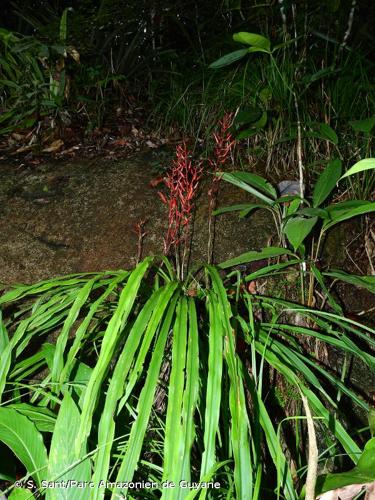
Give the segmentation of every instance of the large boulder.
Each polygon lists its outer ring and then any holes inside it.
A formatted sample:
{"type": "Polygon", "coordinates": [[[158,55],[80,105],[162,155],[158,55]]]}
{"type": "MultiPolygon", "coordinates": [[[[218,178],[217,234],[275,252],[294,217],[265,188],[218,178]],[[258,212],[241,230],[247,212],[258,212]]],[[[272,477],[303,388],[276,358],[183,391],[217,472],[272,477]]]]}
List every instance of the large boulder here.
{"type": "MultiPolygon", "coordinates": [[[[149,185],[155,174],[148,155],[140,154],[134,157],[117,161],[105,160],[76,160],[69,162],[47,163],[33,169],[17,168],[6,165],[0,165],[2,181],[0,188],[0,282],[8,284],[18,282],[31,282],[63,274],[132,267],[135,263],[137,252],[137,236],[134,230],[135,223],[146,218],[143,256],[162,253],[167,220],[166,208],[157,195],[157,189],[149,185]]],[[[218,216],[216,221],[215,260],[219,262],[247,251],[265,246],[270,235],[274,233],[273,220],[266,211],[259,211],[246,220],[239,220],[237,213],[218,216]]],[[[201,186],[201,193],[197,201],[193,233],[191,263],[204,262],[207,257],[208,213],[208,200],[207,193],[210,181],[208,174],[201,186]]],[[[221,206],[250,201],[249,195],[222,181],[217,205],[221,206]]]]}

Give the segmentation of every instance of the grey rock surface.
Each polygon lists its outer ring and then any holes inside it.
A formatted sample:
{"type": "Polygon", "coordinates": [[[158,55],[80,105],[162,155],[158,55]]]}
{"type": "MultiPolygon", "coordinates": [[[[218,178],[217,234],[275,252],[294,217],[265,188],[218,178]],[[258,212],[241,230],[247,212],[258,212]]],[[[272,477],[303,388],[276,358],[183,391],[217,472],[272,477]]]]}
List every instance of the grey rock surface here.
{"type": "MultiPolygon", "coordinates": [[[[1,283],[32,282],[63,274],[132,267],[135,263],[137,242],[134,225],[142,219],[147,219],[143,256],[162,253],[167,218],[166,209],[157,195],[157,188],[150,187],[150,181],[155,175],[148,157],[140,153],[134,157],[117,161],[76,159],[70,162],[46,163],[33,169],[17,168],[6,164],[0,165],[0,277],[1,283]]],[[[274,233],[273,221],[266,211],[258,211],[247,220],[239,219],[237,214],[225,214],[218,217],[216,224],[215,257],[216,263],[249,250],[259,249],[266,245],[270,234],[274,233]]],[[[192,262],[202,262],[206,261],[208,216],[207,182],[201,186],[201,193],[197,201],[192,248],[192,262]]],[[[218,206],[252,201],[248,194],[222,181],[218,206]]]]}

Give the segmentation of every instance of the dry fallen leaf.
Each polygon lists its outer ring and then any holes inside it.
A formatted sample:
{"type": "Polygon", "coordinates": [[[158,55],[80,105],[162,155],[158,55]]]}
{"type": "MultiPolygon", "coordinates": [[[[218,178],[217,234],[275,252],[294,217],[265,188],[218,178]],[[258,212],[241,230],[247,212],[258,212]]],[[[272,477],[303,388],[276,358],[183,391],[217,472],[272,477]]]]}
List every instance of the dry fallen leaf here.
{"type": "Polygon", "coordinates": [[[365,489],[366,493],[365,500],[375,500],[375,482],[364,484],[356,484],[348,485],[344,487],[329,491],[317,497],[317,500],[353,500],[361,491],[365,489]]]}
{"type": "Polygon", "coordinates": [[[50,145],[42,150],[44,152],[50,153],[59,150],[64,144],[64,142],[60,139],[53,141],[50,145]]]}

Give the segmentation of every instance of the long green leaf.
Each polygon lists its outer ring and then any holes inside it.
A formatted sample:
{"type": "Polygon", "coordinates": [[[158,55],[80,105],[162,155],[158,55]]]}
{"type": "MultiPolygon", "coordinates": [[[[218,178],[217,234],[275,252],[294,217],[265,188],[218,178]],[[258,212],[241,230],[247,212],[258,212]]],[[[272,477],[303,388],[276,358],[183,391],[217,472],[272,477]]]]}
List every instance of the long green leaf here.
{"type": "Polygon", "coordinates": [[[81,422],[79,430],[76,437],[75,446],[75,452],[78,459],[82,455],[82,451],[85,447],[87,438],[91,430],[92,418],[101,386],[103,378],[108,368],[110,362],[122,328],[123,328],[133,306],[142,279],[152,260],[151,258],[147,258],[136,267],[129,277],[127,283],[120,296],[118,306],[109,323],[105,332],[102,343],[98,361],[93,371],[84,395],[82,406],[81,422]]]}
{"type": "Polygon", "coordinates": [[[332,270],[323,273],[323,275],[331,277],[351,284],[359,287],[364,288],[375,294],[375,276],[361,276],[350,274],[340,270],[332,270]]]}
{"type": "Polygon", "coordinates": [[[209,65],[209,68],[214,69],[218,69],[229,65],[241,59],[248,53],[248,49],[240,49],[227,54],[218,59],[209,65]]]}
{"type": "Polygon", "coordinates": [[[189,326],[188,333],[188,346],[186,366],[186,384],[183,398],[182,417],[182,421],[183,427],[182,432],[184,436],[183,451],[183,457],[181,469],[181,477],[190,481],[191,468],[190,455],[195,435],[194,416],[198,399],[199,387],[199,356],[198,333],[198,323],[196,307],[193,299],[189,297],[188,306],[188,322],[189,326]]]}
{"type": "MultiPolygon", "coordinates": [[[[117,482],[130,481],[133,477],[141,451],[150,415],[158,380],[161,365],[163,360],[165,347],[173,316],[175,313],[177,296],[170,303],[158,337],[148,370],[146,380],[139,399],[136,412],[137,418],[132,426],[126,452],[119,469],[116,480],[117,482]]],[[[118,488],[113,491],[112,498],[115,499],[120,492],[126,495],[127,488],[118,488]]]]}
{"type": "Polygon", "coordinates": [[[277,193],[274,187],[264,178],[258,175],[247,172],[238,171],[230,173],[224,172],[217,173],[217,176],[226,181],[250,193],[260,199],[268,205],[273,205],[273,204],[277,197],[277,193]]]}
{"type": "MultiPolygon", "coordinates": [[[[134,356],[147,326],[147,332],[145,336],[153,338],[166,308],[169,304],[176,287],[176,283],[170,283],[164,289],[160,289],[153,294],[140,312],[129,334],[117,363],[108,389],[104,407],[99,423],[98,438],[98,451],[95,462],[93,481],[97,485],[102,481],[106,481],[109,473],[110,455],[115,432],[115,422],[114,418],[117,403],[124,393],[124,386],[130,369],[134,361],[134,356]]],[[[93,493],[93,499],[103,498],[104,494],[104,488],[97,488],[93,493]]],[[[139,372],[137,362],[132,370],[139,372]]]]}
{"type": "MultiPolygon", "coordinates": [[[[170,480],[178,485],[180,480],[187,479],[182,477],[182,465],[184,453],[184,437],[182,423],[182,407],[184,390],[187,349],[187,301],[184,296],[179,302],[176,313],[176,320],[173,331],[172,363],[171,372],[168,389],[168,402],[165,433],[164,452],[163,481],[170,480]]],[[[174,492],[170,489],[166,489],[163,493],[162,499],[168,499],[173,498],[174,492]]]]}
{"type": "Polygon", "coordinates": [[[118,285],[127,275],[129,273],[124,273],[117,277],[110,283],[105,291],[97,300],[93,302],[87,314],[75,333],[74,337],[74,341],[68,353],[65,365],[64,366],[60,373],[59,379],[59,383],[63,384],[70,373],[75,363],[77,354],[81,346],[84,337],[92,319],[98,309],[118,285]]]}
{"type": "Polygon", "coordinates": [[[229,400],[229,404],[231,416],[231,426],[230,435],[234,459],[234,479],[238,498],[245,500],[249,500],[252,498],[253,486],[253,478],[249,442],[249,432],[250,426],[247,413],[243,382],[242,367],[236,355],[235,350],[234,332],[231,325],[230,320],[232,314],[230,305],[228,301],[225,289],[216,268],[209,266],[207,268],[211,278],[214,290],[217,295],[219,303],[219,307],[217,313],[222,321],[225,334],[224,356],[227,364],[230,381],[229,400]]]}
{"type": "Polygon", "coordinates": [[[367,170],[375,168],[375,158],[367,158],[362,160],[361,160],[354,165],[342,176],[340,180],[347,177],[367,170]]]}
{"type": "MultiPolygon", "coordinates": [[[[79,482],[89,482],[91,478],[90,459],[84,458],[77,460],[75,456],[74,445],[75,438],[79,429],[80,421],[80,413],[70,394],[66,390],[58,415],[53,433],[48,461],[48,481],[66,481],[71,480],[79,482]]],[[[90,490],[88,487],[84,488],[73,487],[69,488],[47,488],[46,500],[84,500],[90,498],[90,490]]]]}
{"type": "Polygon", "coordinates": [[[326,230],[341,222],[352,218],[361,215],[373,212],[375,211],[375,202],[371,202],[359,200],[353,200],[353,201],[337,203],[326,208],[329,213],[330,220],[325,221],[323,225],[324,230],[326,230]]]}
{"type": "Polygon", "coordinates": [[[75,300],[64,323],[62,330],[59,335],[56,342],[56,346],[51,374],[52,378],[52,382],[57,382],[60,377],[62,369],[64,365],[64,360],[63,360],[65,348],[68,340],[68,336],[70,331],[89,295],[95,282],[96,278],[93,278],[85,284],[77,295],[75,300]]]}
{"type": "Polygon", "coordinates": [[[239,256],[219,264],[219,268],[224,269],[242,264],[248,263],[261,260],[265,260],[271,258],[277,257],[283,255],[292,255],[291,251],[287,249],[279,247],[266,247],[259,251],[252,251],[244,253],[239,256]]]}
{"type": "Polygon", "coordinates": [[[201,473],[201,478],[205,476],[216,464],[215,449],[216,438],[220,413],[221,393],[221,386],[223,363],[223,326],[216,312],[219,306],[216,296],[210,291],[208,297],[209,319],[209,346],[208,367],[207,382],[206,399],[204,421],[204,451],[202,456],[201,473]]]}

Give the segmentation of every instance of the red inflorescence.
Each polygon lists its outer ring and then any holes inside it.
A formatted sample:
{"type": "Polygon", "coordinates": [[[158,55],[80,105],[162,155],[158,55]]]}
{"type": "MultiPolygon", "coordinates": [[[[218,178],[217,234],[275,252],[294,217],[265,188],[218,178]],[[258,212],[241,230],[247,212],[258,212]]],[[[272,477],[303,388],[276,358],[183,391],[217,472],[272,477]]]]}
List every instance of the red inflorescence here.
{"type": "Polygon", "coordinates": [[[214,133],[213,135],[216,145],[213,152],[214,154],[214,159],[210,159],[209,162],[214,172],[224,165],[228,160],[235,144],[235,140],[229,130],[232,125],[233,121],[233,113],[226,113],[222,119],[219,123],[219,129],[218,133],[214,133]]]}
{"type": "Polygon", "coordinates": [[[165,179],[165,183],[169,190],[167,197],[162,193],[158,193],[162,200],[168,207],[168,228],[166,236],[164,240],[164,253],[168,254],[172,246],[177,247],[180,243],[182,239],[187,237],[188,231],[192,216],[194,203],[194,199],[196,195],[200,178],[202,174],[202,167],[201,162],[193,163],[189,157],[190,153],[188,150],[185,141],[176,147],[176,158],[172,163],[172,167],[165,179]]]}

